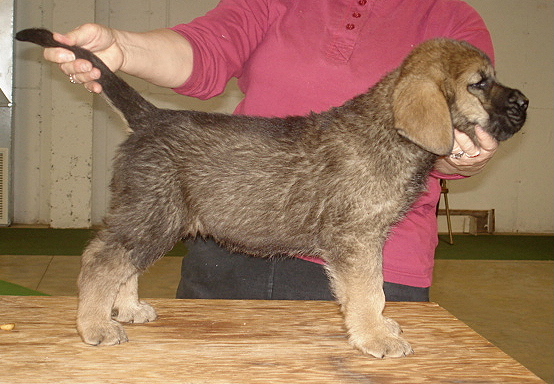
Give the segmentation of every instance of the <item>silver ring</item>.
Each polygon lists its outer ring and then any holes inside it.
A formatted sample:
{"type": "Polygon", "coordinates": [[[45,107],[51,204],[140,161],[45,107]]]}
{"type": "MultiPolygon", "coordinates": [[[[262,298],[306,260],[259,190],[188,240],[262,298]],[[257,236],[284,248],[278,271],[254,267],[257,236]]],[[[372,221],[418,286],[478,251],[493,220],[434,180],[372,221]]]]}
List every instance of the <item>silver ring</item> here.
{"type": "Polygon", "coordinates": [[[73,84],[78,84],[74,77],[74,74],[70,74],[69,77],[70,82],[73,84]]]}
{"type": "Polygon", "coordinates": [[[450,156],[450,158],[455,159],[459,159],[463,157],[464,155],[468,155],[463,151],[456,153],[452,153],[450,156]]]}

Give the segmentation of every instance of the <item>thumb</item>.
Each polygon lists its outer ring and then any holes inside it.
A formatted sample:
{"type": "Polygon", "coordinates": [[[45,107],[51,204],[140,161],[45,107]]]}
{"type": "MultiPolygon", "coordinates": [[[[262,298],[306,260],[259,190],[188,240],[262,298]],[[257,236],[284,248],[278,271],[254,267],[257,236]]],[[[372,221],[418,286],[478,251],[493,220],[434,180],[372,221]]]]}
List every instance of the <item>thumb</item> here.
{"type": "Polygon", "coordinates": [[[70,34],[65,35],[55,32],[53,32],[53,36],[54,40],[55,40],[66,45],[72,46],[75,45],[75,41],[74,40],[71,36],[70,34]]]}
{"type": "Polygon", "coordinates": [[[99,24],[87,23],[78,27],[64,35],[59,35],[58,38],[63,40],[57,40],[68,45],[74,45],[93,51],[106,48],[104,45],[110,45],[104,40],[110,40],[109,36],[105,34],[103,29],[99,24]]]}

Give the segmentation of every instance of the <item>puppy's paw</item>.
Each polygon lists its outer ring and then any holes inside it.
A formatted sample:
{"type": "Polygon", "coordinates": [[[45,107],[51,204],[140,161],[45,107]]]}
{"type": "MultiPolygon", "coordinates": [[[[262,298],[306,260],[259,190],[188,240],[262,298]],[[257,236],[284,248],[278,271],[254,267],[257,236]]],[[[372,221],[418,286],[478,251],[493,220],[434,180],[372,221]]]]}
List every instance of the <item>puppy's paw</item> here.
{"type": "Polygon", "coordinates": [[[413,354],[414,351],[408,342],[400,336],[401,330],[399,325],[393,319],[384,318],[384,322],[379,326],[359,331],[351,331],[349,340],[352,345],[363,352],[378,358],[393,357],[401,357],[413,354]]]}
{"type": "Polygon", "coordinates": [[[128,341],[128,339],[122,325],[115,321],[111,320],[106,322],[80,322],[78,325],[78,330],[82,339],[86,344],[95,345],[114,345],[124,343],[128,341]]]}
{"type": "Polygon", "coordinates": [[[134,323],[145,323],[153,321],[157,319],[157,314],[154,308],[150,305],[145,302],[141,301],[131,305],[125,306],[121,306],[117,308],[114,307],[112,310],[112,319],[119,321],[117,322],[134,323]]]}
{"type": "Polygon", "coordinates": [[[401,326],[394,320],[391,318],[387,317],[383,317],[384,324],[387,329],[394,335],[400,335],[402,332],[401,326]]]}

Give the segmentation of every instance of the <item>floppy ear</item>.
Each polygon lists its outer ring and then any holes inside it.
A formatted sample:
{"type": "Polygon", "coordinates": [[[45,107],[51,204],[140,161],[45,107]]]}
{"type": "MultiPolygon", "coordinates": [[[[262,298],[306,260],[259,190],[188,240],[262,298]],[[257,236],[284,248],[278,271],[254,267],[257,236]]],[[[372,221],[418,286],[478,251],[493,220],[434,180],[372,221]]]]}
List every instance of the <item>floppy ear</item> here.
{"type": "Polygon", "coordinates": [[[447,155],[451,152],[454,141],[454,133],[449,108],[445,97],[435,80],[407,75],[400,78],[393,93],[393,113],[395,121],[395,127],[401,135],[428,151],[438,155],[447,155]]]}

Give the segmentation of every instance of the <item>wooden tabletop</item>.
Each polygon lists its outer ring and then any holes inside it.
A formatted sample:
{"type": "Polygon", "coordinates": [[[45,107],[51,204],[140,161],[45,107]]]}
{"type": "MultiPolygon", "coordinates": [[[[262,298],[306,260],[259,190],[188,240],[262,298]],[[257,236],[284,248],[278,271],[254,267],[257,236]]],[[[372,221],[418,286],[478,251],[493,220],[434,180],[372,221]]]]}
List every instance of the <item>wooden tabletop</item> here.
{"type": "Polygon", "coordinates": [[[544,383],[540,379],[435,303],[389,303],[386,312],[403,326],[405,336],[412,344],[416,354],[405,358],[377,359],[362,354],[350,347],[346,339],[338,306],[333,302],[283,301],[177,300],[165,299],[152,299],[148,301],[158,309],[159,318],[156,322],[140,325],[125,325],[130,342],[113,347],[95,347],[82,344],[75,330],[76,297],[28,297],[0,296],[0,324],[15,323],[13,331],[0,330],[0,383],[7,383],[252,383],[401,383],[544,383]]]}

